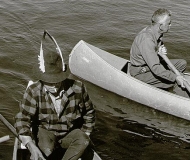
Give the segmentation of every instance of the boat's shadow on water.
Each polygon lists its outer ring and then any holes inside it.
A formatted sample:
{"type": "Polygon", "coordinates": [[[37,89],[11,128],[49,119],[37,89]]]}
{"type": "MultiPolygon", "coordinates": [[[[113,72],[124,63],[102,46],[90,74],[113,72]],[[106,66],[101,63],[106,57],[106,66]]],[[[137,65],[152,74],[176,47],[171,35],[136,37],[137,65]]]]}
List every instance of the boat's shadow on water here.
{"type": "Polygon", "coordinates": [[[115,94],[105,90],[91,83],[82,80],[86,85],[89,94],[92,100],[96,107],[96,116],[97,114],[96,127],[95,131],[92,135],[92,138],[96,147],[97,151],[103,160],[116,159],[121,160],[127,159],[136,160],[146,160],[151,159],[158,160],[162,159],[173,160],[183,159],[185,160],[189,158],[190,144],[190,127],[189,129],[190,122],[186,120],[164,113],[140,104],[115,94]]]}

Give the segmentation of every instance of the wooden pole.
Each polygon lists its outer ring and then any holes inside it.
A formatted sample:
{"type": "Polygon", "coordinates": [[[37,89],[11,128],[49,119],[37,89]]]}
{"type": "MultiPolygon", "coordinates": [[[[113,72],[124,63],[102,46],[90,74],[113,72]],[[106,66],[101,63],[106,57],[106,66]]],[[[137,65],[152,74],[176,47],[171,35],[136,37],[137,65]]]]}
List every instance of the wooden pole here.
{"type": "MultiPolygon", "coordinates": [[[[177,76],[178,76],[182,75],[180,73],[171,62],[166,55],[167,54],[159,53],[161,52],[157,53],[162,57],[171,69],[177,76]]],[[[186,79],[185,79],[183,83],[185,87],[188,91],[190,94],[190,85],[186,79]]]]}
{"type": "Polygon", "coordinates": [[[0,119],[9,130],[13,133],[15,137],[17,137],[20,142],[22,142],[19,137],[19,136],[16,131],[16,129],[3,117],[0,113],[0,119]]]}
{"type": "Polygon", "coordinates": [[[3,141],[8,141],[10,138],[10,136],[8,135],[0,138],[0,143],[5,142],[3,141]]]}

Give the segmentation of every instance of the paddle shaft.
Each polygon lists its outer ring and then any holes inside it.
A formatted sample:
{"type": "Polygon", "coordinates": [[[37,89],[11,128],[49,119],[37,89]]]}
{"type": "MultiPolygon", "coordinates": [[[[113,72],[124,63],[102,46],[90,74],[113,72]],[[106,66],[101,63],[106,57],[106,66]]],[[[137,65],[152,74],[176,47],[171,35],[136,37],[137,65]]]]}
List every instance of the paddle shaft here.
{"type": "Polygon", "coordinates": [[[0,138],[0,143],[1,143],[10,139],[9,135],[5,136],[0,138]]]}
{"type": "MultiPolygon", "coordinates": [[[[0,119],[5,125],[14,135],[15,136],[16,136],[18,140],[22,143],[21,138],[20,140],[18,133],[17,135],[16,129],[3,117],[0,113],[0,119]]],[[[41,156],[40,158],[39,156],[38,160],[42,160],[41,156]]]]}
{"type": "Polygon", "coordinates": [[[0,114],[0,119],[8,129],[12,132],[14,136],[18,138],[19,141],[21,142],[21,141],[18,134],[17,135],[16,129],[4,118],[5,117],[0,114]]]}
{"type": "MultiPolygon", "coordinates": [[[[182,75],[180,73],[171,62],[166,55],[167,54],[159,53],[161,52],[157,53],[161,56],[171,69],[177,76],[178,76],[182,75]]],[[[185,80],[184,79],[183,83],[185,87],[188,91],[190,94],[190,87],[189,83],[185,80]]]]}

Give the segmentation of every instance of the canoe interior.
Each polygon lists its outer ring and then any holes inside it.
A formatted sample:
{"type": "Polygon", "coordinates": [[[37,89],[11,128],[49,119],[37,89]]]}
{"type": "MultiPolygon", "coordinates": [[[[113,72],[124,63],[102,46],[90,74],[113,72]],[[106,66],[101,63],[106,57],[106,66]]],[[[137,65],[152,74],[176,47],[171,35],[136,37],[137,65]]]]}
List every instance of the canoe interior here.
{"type": "MultiPolygon", "coordinates": [[[[13,157],[13,160],[30,160],[30,158],[31,154],[30,154],[29,150],[22,146],[20,142],[19,142],[17,138],[16,137],[15,142],[13,157]]],[[[48,159],[49,160],[61,160],[65,152],[66,151],[60,148],[57,148],[53,153],[48,159]]]]}
{"type": "MultiPolygon", "coordinates": [[[[128,66],[130,63],[130,61],[123,58],[117,56],[113,54],[110,54],[110,53],[96,47],[87,43],[85,43],[93,52],[94,53],[95,53],[100,57],[106,62],[107,62],[108,66],[109,64],[113,67],[118,70],[123,71],[126,73],[128,73],[130,72],[127,72],[128,66]]],[[[83,42],[84,41],[80,41],[79,44],[83,42]]]]}
{"type": "MultiPolygon", "coordinates": [[[[30,160],[30,157],[31,155],[28,149],[23,146],[18,140],[19,139],[15,138],[15,141],[13,153],[13,159],[11,160],[30,160]]],[[[62,160],[62,158],[65,152],[65,150],[61,148],[57,148],[50,156],[49,158],[48,156],[48,160],[62,160]]],[[[94,151],[94,155],[93,160],[101,160],[101,159],[98,154],[94,151]]]]}

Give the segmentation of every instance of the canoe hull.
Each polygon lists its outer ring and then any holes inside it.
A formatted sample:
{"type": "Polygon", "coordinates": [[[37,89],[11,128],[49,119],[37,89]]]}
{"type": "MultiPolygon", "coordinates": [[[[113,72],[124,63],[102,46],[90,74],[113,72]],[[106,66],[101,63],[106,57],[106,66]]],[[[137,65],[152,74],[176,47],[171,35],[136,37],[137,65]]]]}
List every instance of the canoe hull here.
{"type": "Polygon", "coordinates": [[[92,83],[117,94],[145,105],[172,115],[185,119],[190,120],[190,100],[186,98],[170,93],[149,85],[136,79],[125,73],[121,71],[128,61],[122,58],[116,56],[98,48],[87,43],[81,40],[73,49],[70,55],[69,60],[69,65],[71,73],[75,75],[92,83]]]}

